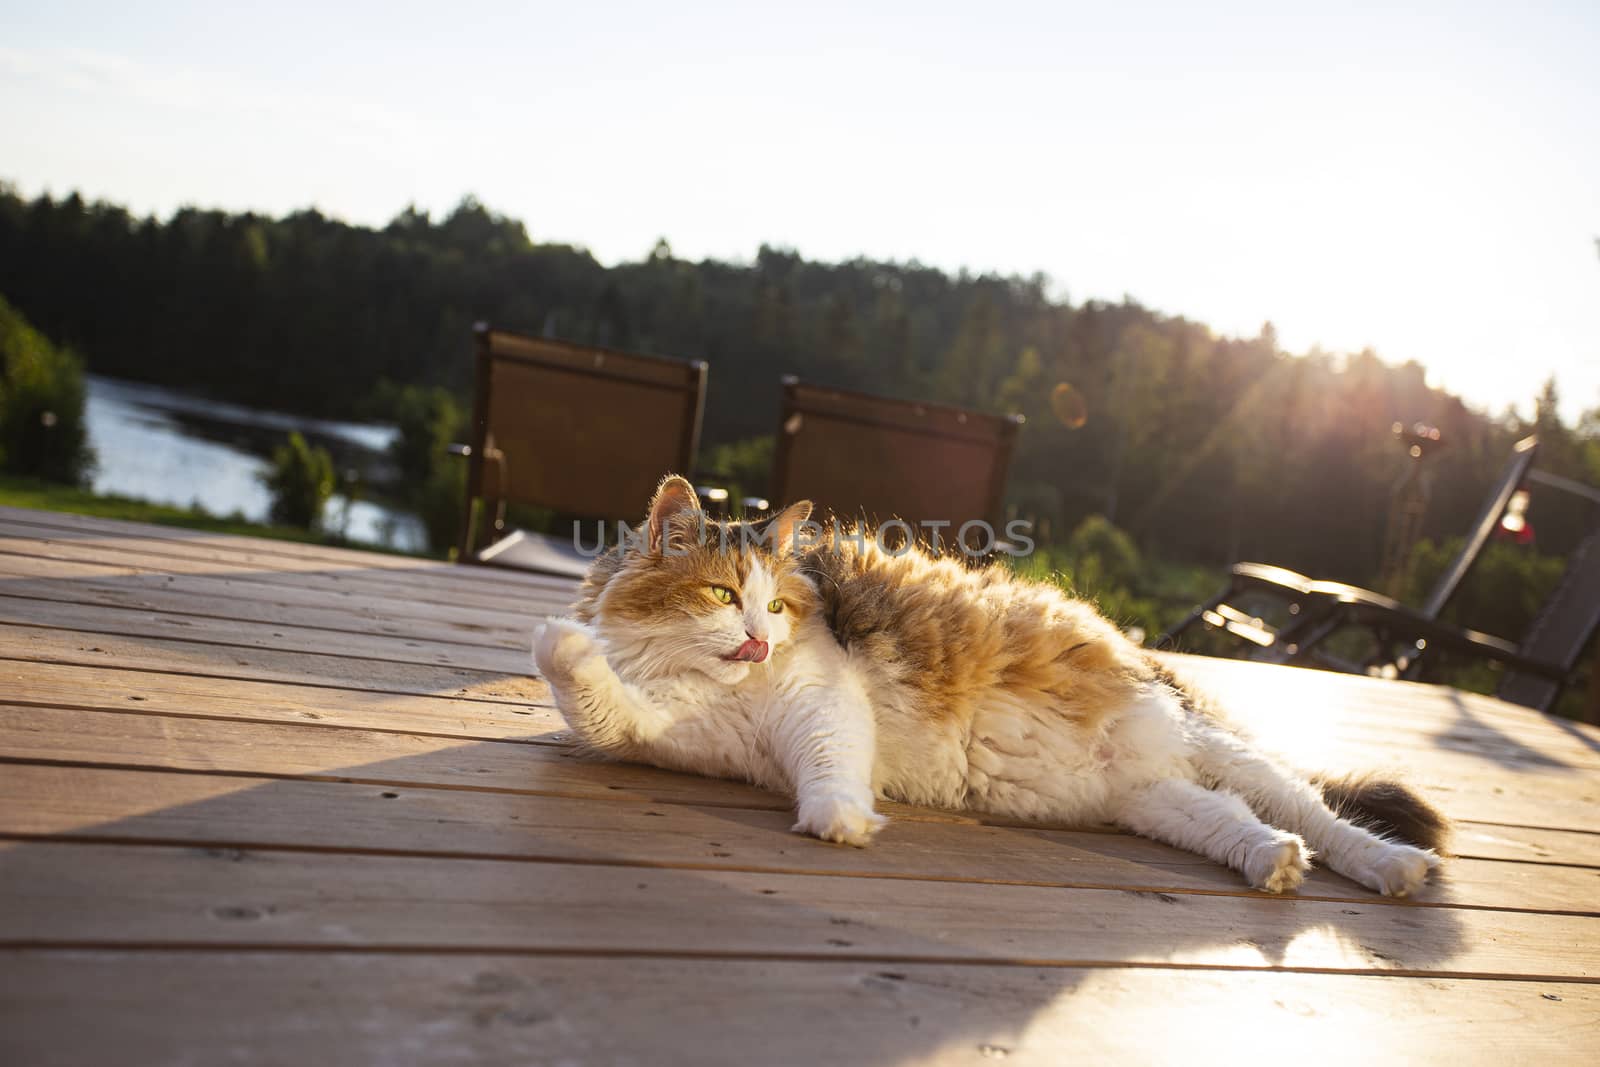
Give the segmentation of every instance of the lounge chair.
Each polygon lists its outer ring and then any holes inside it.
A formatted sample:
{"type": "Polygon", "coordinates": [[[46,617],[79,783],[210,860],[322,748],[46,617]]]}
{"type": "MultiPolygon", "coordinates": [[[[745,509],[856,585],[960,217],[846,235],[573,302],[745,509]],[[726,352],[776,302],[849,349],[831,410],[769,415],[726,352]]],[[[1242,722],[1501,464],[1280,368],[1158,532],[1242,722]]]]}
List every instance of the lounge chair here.
{"type": "MultiPolygon", "coordinates": [[[[785,377],[771,491],[777,503],[806,498],[842,519],[860,519],[876,527],[895,518],[910,524],[916,536],[929,535],[922,522],[949,524],[938,528],[941,543],[950,548],[965,522],[987,522],[994,542],[1004,537],[1003,512],[1006,479],[1015,440],[1024,418],[1020,415],[994,415],[943,405],[899,400],[805,383],[793,377],[785,377]]],[[[987,545],[991,538],[973,528],[966,542],[974,551],[987,545]]]]}
{"type": "MultiPolygon", "coordinates": [[[[691,469],[700,434],[707,375],[707,363],[636,354],[501,331],[475,325],[476,383],[470,444],[454,449],[468,458],[468,483],[458,542],[459,560],[581,577],[592,560],[578,551],[573,537],[552,537],[506,528],[507,504],[537,505],[564,516],[598,520],[635,519],[664,473],[691,469]]],[[[593,527],[585,523],[583,545],[592,547],[598,538],[593,527]]],[[[606,527],[607,545],[614,540],[614,527],[606,527]]]]}
{"type": "MultiPolygon", "coordinates": [[[[1600,627],[1600,526],[1570,555],[1563,577],[1543,606],[1520,645],[1493,636],[1450,626],[1399,605],[1372,604],[1357,600],[1340,604],[1333,613],[1342,625],[1359,625],[1381,635],[1382,641],[1499,662],[1507,668],[1496,692],[1499,698],[1543,711],[1550,709],[1577,668],[1580,658],[1600,627]]],[[[1600,685],[1600,677],[1590,681],[1590,686],[1600,685]]]]}
{"type": "MultiPolygon", "coordinates": [[[[1367,669],[1375,664],[1351,665],[1322,656],[1318,646],[1332,632],[1350,624],[1355,615],[1348,609],[1357,604],[1372,608],[1362,617],[1375,617],[1385,611],[1406,611],[1403,605],[1385,595],[1345,583],[1315,580],[1284,568],[1266,564],[1247,562],[1234,564],[1229,585],[1157,640],[1157,648],[1173,648],[1185,632],[1199,622],[1244,641],[1250,658],[1281,662],[1296,662],[1348,670],[1367,669]],[[1264,594],[1284,602],[1292,621],[1280,630],[1235,605],[1246,594],[1264,594]]],[[[1435,583],[1420,608],[1409,610],[1411,617],[1434,620],[1459,589],[1494,530],[1514,492],[1528,474],[1538,450],[1537,438],[1531,435],[1517,442],[1507,463],[1491,489],[1460,550],[1435,583]]],[[[1396,668],[1402,671],[1412,666],[1414,655],[1396,668]]]]}

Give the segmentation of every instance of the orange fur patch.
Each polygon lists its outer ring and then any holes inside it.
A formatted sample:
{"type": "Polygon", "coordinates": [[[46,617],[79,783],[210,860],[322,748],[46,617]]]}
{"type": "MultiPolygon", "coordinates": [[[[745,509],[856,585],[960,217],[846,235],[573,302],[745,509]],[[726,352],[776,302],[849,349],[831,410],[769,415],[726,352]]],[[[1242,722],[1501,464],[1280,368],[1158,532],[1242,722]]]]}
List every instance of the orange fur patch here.
{"type": "Polygon", "coordinates": [[[1035,696],[1084,729],[1093,731],[1108,714],[1122,709],[1153,676],[1147,657],[1091,606],[1049,585],[1019,578],[999,564],[976,570],[953,558],[932,556],[916,546],[895,556],[868,539],[863,547],[850,538],[830,539],[805,558],[805,568],[820,590],[827,623],[841,642],[884,675],[916,691],[915,707],[932,722],[967,724],[999,691],[1011,696],[1035,696]]]}

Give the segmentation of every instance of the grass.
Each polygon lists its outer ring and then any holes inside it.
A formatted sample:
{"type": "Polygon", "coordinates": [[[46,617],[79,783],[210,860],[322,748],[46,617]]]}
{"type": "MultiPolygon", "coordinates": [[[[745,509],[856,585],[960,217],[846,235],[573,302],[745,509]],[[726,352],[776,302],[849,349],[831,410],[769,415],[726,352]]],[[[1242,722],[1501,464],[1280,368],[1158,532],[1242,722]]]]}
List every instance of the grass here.
{"type": "Polygon", "coordinates": [[[164,505],[115,495],[103,495],[81,488],[0,473],[0,505],[170,526],[217,533],[241,535],[302,543],[348,547],[399,555],[409,554],[394,549],[354,542],[336,536],[294,527],[251,522],[237,515],[228,517],[215,516],[201,508],[164,505]]]}

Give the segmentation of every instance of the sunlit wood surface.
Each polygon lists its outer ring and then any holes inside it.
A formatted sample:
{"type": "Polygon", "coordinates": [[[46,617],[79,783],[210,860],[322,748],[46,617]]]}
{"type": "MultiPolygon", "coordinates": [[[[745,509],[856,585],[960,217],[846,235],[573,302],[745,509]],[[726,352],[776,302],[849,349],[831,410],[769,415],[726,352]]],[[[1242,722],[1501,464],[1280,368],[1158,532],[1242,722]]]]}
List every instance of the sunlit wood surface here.
{"type": "Polygon", "coordinates": [[[740,785],[576,759],[526,653],[531,621],[564,608],[573,586],[558,579],[0,508],[0,1064],[713,1063],[1119,1062],[1594,1063],[1600,1043],[1600,731],[1451,690],[1220,661],[1173,659],[1279,748],[1310,767],[1399,767],[1462,823],[1449,876],[1416,902],[1388,901],[1321,870],[1286,900],[1249,892],[1236,875],[1188,854],[1123,835],[1007,825],[889,805],[894,820],[871,850],[853,850],[791,835],[785,799],[740,785]]]}

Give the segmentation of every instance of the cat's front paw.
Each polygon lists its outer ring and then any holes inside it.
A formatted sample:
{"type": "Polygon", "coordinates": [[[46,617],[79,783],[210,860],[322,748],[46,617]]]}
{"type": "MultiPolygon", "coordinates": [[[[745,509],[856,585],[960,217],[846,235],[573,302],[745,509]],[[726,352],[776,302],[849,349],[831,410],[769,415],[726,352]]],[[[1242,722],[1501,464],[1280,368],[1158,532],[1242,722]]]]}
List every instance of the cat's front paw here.
{"type": "Polygon", "coordinates": [[[870,796],[859,798],[837,793],[828,793],[820,796],[800,799],[798,820],[792,829],[797,833],[807,834],[828,841],[863,847],[869,844],[874,834],[887,822],[887,818],[874,812],[870,796]]]}
{"type": "Polygon", "coordinates": [[[532,646],[533,656],[538,673],[553,685],[568,683],[586,662],[602,655],[601,647],[590,632],[580,624],[569,619],[553,617],[535,627],[532,646]]]}

